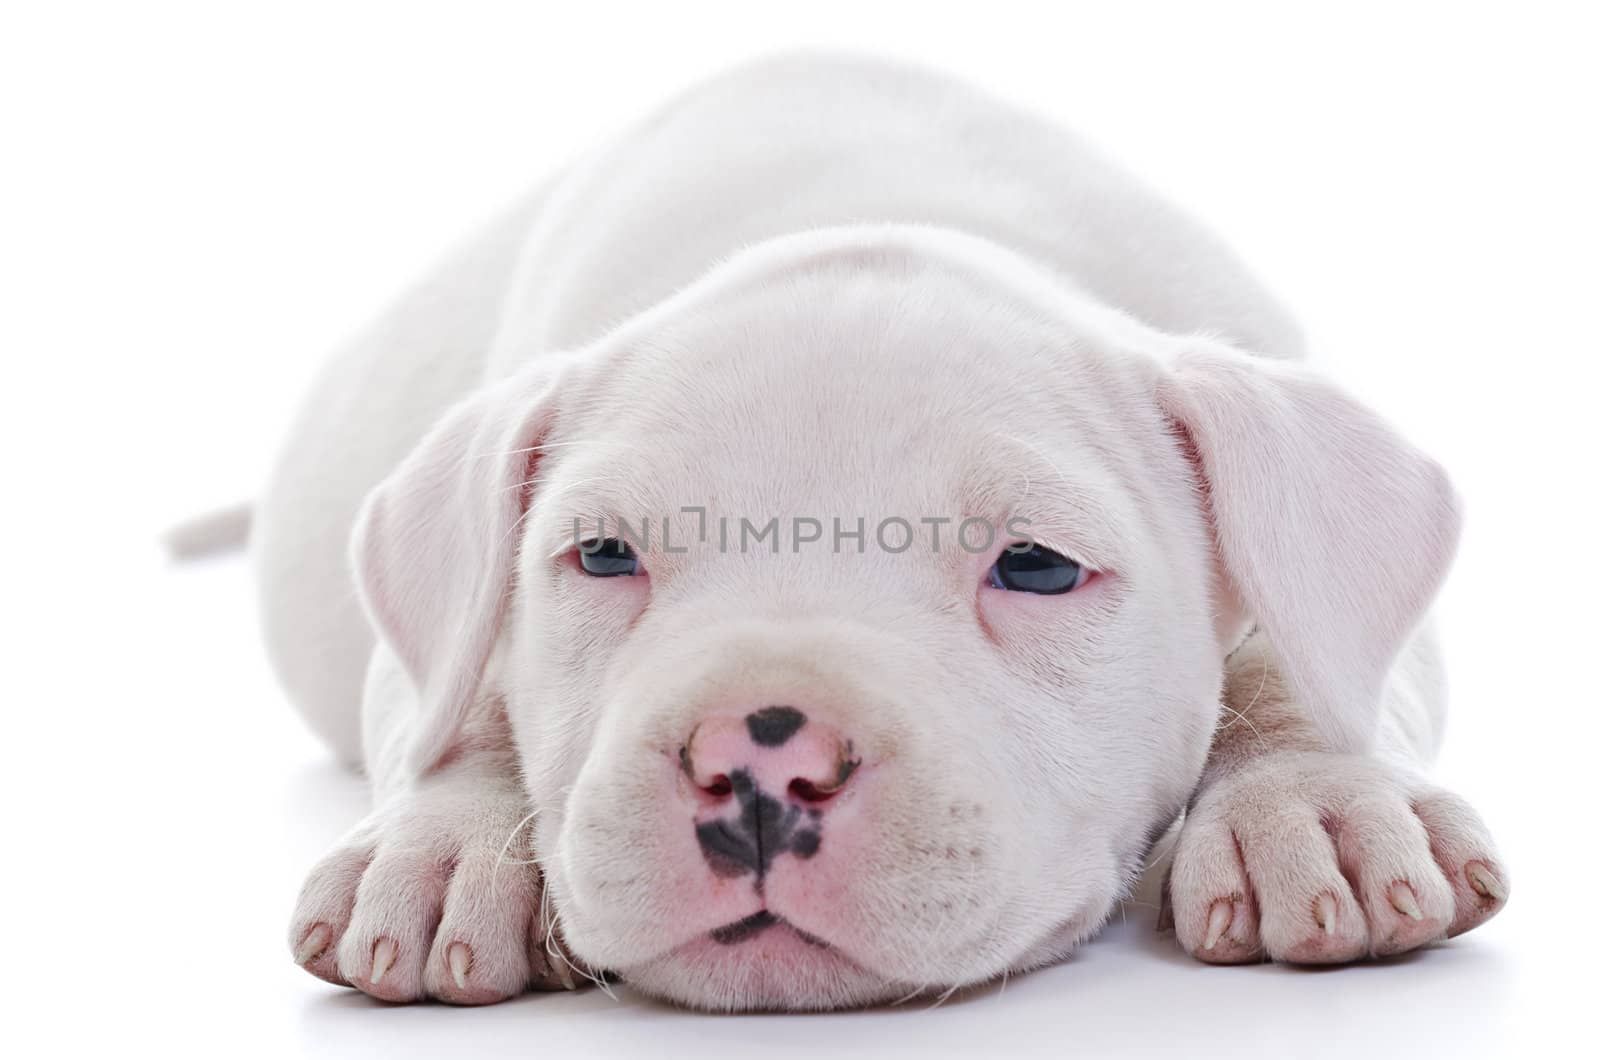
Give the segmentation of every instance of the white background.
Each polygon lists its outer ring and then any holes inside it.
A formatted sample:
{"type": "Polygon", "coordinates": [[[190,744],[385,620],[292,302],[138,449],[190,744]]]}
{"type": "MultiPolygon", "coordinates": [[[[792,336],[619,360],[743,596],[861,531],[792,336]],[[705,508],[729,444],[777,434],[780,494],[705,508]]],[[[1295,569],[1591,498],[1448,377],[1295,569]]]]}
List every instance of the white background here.
{"type": "Polygon", "coordinates": [[[997,1054],[1532,1055],[1585,1048],[1593,995],[1595,731],[1595,503],[1597,212],[1595,30],[1577,5],[1326,5],[1319,16],[1291,4],[831,4],[472,5],[8,4],[0,15],[0,519],[4,956],[5,1052],[422,1056],[997,1054]],[[628,995],[534,996],[491,1009],[391,1008],[311,979],[292,965],[283,933],[301,873],[364,808],[362,785],[331,766],[274,686],[257,643],[248,567],[238,558],[172,570],[154,544],[165,522],[255,491],[298,392],[319,360],[452,240],[576,150],[691,81],[754,52],[805,44],[846,46],[928,60],[1078,127],[1227,235],[1300,312],[1328,369],[1445,460],[1470,506],[1465,545],[1441,607],[1456,701],[1441,776],[1473,799],[1496,831],[1515,881],[1509,911],[1471,936],[1398,962],[1333,971],[1207,968],[1186,960],[1139,906],[1065,965],[944,1003],[838,1016],[713,1018],[683,1013],[628,995]]]}

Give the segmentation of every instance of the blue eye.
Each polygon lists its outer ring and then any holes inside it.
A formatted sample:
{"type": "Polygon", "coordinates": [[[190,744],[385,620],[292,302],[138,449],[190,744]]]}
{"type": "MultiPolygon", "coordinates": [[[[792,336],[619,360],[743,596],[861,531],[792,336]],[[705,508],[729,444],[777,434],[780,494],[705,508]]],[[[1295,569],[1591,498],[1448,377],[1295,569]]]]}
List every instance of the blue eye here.
{"type": "Polygon", "coordinates": [[[579,544],[579,557],[582,568],[587,574],[597,577],[633,576],[639,574],[639,559],[631,546],[619,539],[590,539],[579,544]]]}
{"type": "Polygon", "coordinates": [[[1089,570],[1073,560],[1049,549],[1035,545],[1024,551],[1005,551],[990,570],[987,583],[998,589],[1044,595],[1057,595],[1067,593],[1081,586],[1088,577],[1089,570]]]}

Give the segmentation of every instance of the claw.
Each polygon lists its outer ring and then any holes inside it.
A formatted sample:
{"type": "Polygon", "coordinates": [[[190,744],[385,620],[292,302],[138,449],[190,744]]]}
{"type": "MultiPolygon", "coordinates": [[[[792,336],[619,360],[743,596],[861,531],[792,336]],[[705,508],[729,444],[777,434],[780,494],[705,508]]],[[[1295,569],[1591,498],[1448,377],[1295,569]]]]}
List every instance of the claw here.
{"type": "Polygon", "coordinates": [[[1503,884],[1480,862],[1473,861],[1467,864],[1464,870],[1467,880],[1480,897],[1501,901],[1506,900],[1506,891],[1503,884]]]}
{"type": "Polygon", "coordinates": [[[1391,887],[1389,891],[1389,900],[1392,906],[1400,913],[1414,920],[1420,921],[1424,918],[1414,892],[1407,882],[1397,881],[1391,887]]]}
{"type": "Polygon", "coordinates": [[[372,969],[369,980],[370,985],[376,986],[393,965],[397,956],[397,944],[390,938],[381,938],[374,944],[372,969]]]}
{"type": "Polygon", "coordinates": [[[1336,920],[1336,904],[1334,898],[1326,893],[1318,896],[1314,903],[1313,911],[1315,920],[1329,938],[1334,935],[1336,920]]]}
{"type": "Polygon", "coordinates": [[[459,989],[465,990],[467,986],[466,977],[471,962],[471,950],[464,942],[453,942],[447,949],[447,963],[454,982],[459,989]]]}
{"type": "Polygon", "coordinates": [[[303,966],[323,953],[327,947],[331,936],[331,930],[326,923],[317,923],[310,930],[295,950],[294,959],[296,963],[303,966]]]}
{"type": "Polygon", "coordinates": [[[1223,899],[1213,903],[1209,915],[1206,937],[1202,947],[1205,951],[1213,949],[1225,934],[1233,919],[1233,908],[1231,900],[1223,899]]]}

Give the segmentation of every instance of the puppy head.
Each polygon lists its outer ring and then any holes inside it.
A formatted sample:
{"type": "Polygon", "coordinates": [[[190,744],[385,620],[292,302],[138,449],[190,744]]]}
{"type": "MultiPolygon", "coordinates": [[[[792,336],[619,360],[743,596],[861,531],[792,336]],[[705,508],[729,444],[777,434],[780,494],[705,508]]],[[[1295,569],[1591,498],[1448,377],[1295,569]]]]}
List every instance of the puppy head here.
{"type": "Polygon", "coordinates": [[[1161,335],[1077,296],[991,244],[948,234],[896,228],[794,237],[756,248],[580,353],[548,359],[459,406],[370,499],[355,536],[355,558],[369,615],[410,671],[425,704],[411,763],[423,772],[450,755],[474,699],[501,695],[515,733],[535,818],[535,846],[564,941],[577,956],[659,995],[707,1008],[819,1008],[859,1004],[976,981],[1058,958],[1103,921],[1199,778],[1213,728],[1223,659],[1251,620],[1267,628],[1300,695],[1335,745],[1354,749],[1371,738],[1384,672],[1443,577],[1455,537],[1454,501],[1439,471],[1353,402],[1297,369],[1256,362],[1219,346],[1161,335]]]}

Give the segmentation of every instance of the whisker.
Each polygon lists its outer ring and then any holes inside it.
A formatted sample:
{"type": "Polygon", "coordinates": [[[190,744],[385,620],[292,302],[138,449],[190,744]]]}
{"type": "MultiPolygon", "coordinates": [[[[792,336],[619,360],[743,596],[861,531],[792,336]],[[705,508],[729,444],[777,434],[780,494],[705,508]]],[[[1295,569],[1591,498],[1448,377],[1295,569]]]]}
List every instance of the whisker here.
{"type": "Polygon", "coordinates": [[[960,984],[956,984],[951,986],[934,1001],[925,1011],[930,1011],[939,1007],[960,989],[960,984]]]}
{"type": "MultiPolygon", "coordinates": [[[[1038,457],[1065,483],[1071,482],[1060,468],[1041,447],[1036,444],[1018,436],[996,432],[991,432],[993,437],[1010,442],[1023,448],[1038,457]]],[[[1031,488],[1031,480],[1025,467],[1023,468],[1024,482],[1023,496],[1027,495],[1031,488]]]]}
{"type": "MultiPolygon", "coordinates": [[[[541,892],[541,922],[548,925],[545,935],[546,954],[565,967],[593,984],[614,1003],[620,1000],[604,977],[603,973],[598,976],[575,964],[565,954],[563,946],[555,945],[554,937],[559,917],[549,910],[549,892],[547,886],[541,892]]],[[[571,976],[562,971],[563,985],[568,989],[575,989],[571,976]]]]}
{"type": "Polygon", "coordinates": [[[1245,717],[1249,710],[1254,706],[1261,696],[1268,678],[1267,669],[1263,665],[1261,681],[1251,700],[1243,710],[1235,710],[1224,703],[1219,704],[1223,709],[1234,715],[1233,719],[1220,726],[1218,731],[1225,730],[1235,723],[1240,721],[1244,722],[1254,735],[1258,742],[1264,745],[1265,741],[1256,727],[1245,717]]]}
{"type": "Polygon", "coordinates": [[[539,811],[535,809],[526,816],[517,824],[506,838],[503,844],[492,873],[492,879],[497,875],[501,866],[508,863],[514,865],[527,865],[536,864],[536,859],[512,859],[508,861],[507,856],[509,849],[519,832],[538,815],[539,811]]]}
{"type": "Polygon", "coordinates": [[[525,520],[527,520],[534,510],[531,504],[518,518],[496,544],[496,549],[504,546],[505,542],[514,535],[525,520]]]}
{"type": "Polygon", "coordinates": [[[891,1002],[891,1007],[901,1005],[914,999],[929,989],[927,986],[918,986],[909,994],[895,1001],[891,1002]]]}

